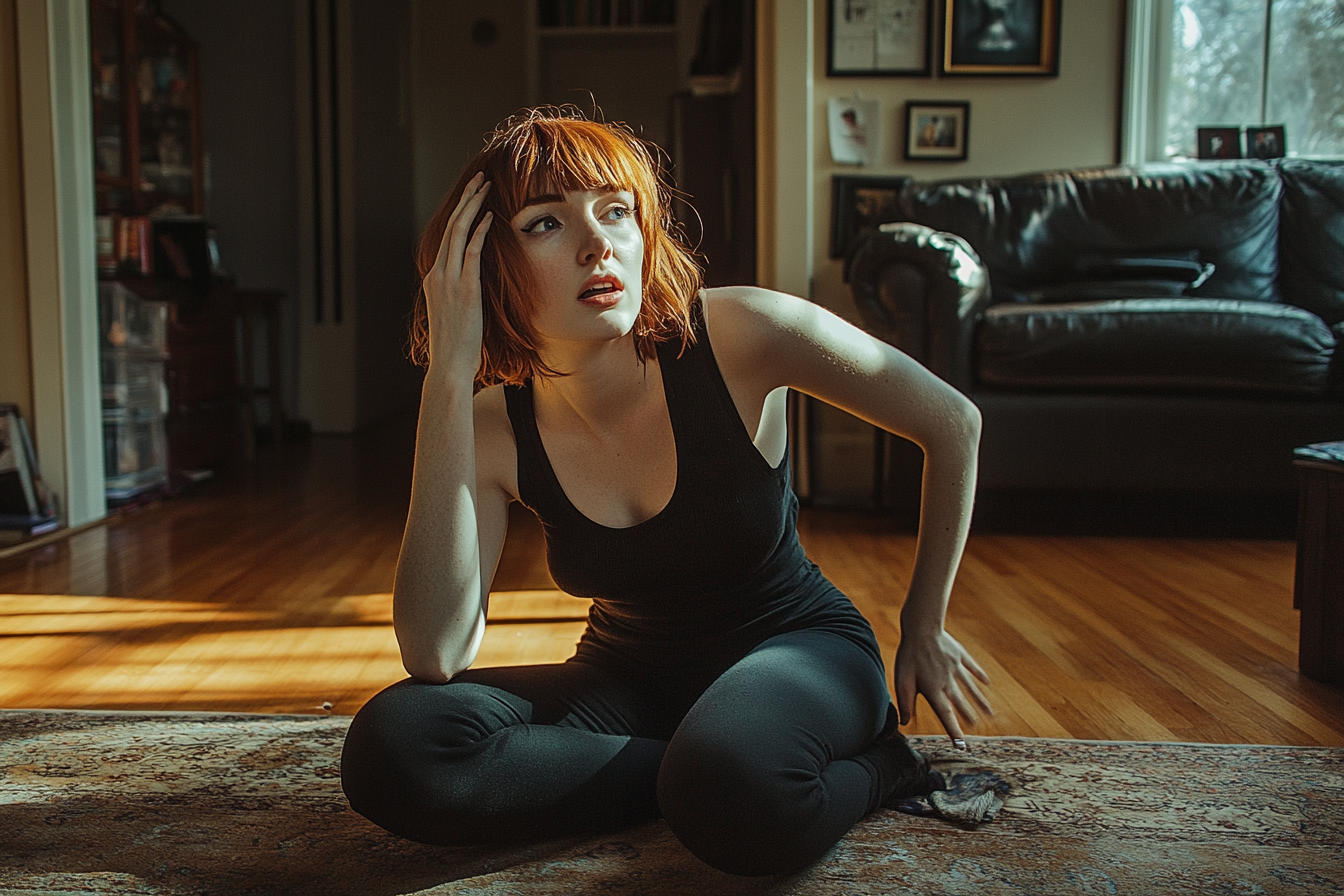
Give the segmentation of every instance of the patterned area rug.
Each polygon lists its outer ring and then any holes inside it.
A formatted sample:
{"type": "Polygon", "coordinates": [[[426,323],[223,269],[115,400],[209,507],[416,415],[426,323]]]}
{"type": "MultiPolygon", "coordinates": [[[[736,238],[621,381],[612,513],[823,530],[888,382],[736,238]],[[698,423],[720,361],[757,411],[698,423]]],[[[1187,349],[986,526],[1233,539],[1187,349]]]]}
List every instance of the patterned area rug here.
{"type": "MultiPolygon", "coordinates": [[[[972,739],[972,757],[1010,777],[1016,789],[996,821],[972,831],[935,819],[882,811],[865,820],[823,860],[799,874],[758,880],[718,873],[693,859],[657,821],[610,837],[541,843],[512,849],[447,849],[407,843],[379,830],[349,810],[339,788],[337,760],[347,719],[321,717],[0,711],[0,892],[28,894],[442,894],[555,896],[593,893],[662,896],[949,894],[1323,894],[1344,892],[1344,749],[1087,742],[1037,739],[972,739]]],[[[940,762],[950,759],[937,738],[914,739],[940,762]]]]}

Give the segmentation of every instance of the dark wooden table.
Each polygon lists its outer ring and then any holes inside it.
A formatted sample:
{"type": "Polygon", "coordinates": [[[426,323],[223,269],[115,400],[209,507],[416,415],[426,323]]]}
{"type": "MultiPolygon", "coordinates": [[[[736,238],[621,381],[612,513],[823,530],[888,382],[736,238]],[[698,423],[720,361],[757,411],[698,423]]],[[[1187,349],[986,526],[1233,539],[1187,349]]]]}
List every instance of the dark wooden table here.
{"type": "Polygon", "coordinates": [[[1293,605],[1300,611],[1299,670],[1305,677],[1336,685],[1344,685],[1344,442],[1328,442],[1295,449],[1293,462],[1299,478],[1299,517],[1293,605]]]}

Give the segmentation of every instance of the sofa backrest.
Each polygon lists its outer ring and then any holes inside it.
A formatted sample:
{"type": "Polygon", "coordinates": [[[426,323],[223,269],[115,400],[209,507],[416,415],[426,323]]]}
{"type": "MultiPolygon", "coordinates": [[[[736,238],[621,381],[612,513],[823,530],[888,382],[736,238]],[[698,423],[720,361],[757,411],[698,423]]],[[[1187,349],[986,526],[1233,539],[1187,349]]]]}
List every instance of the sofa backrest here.
{"type": "Polygon", "coordinates": [[[910,183],[900,192],[900,218],[956,234],[966,239],[987,265],[996,302],[1010,300],[1016,292],[1076,278],[1074,267],[1079,257],[1100,254],[1131,256],[1197,252],[1198,261],[1215,264],[1215,273],[1190,295],[1243,300],[1279,301],[1279,211],[1283,185],[1275,166],[1257,161],[1174,163],[1050,172],[1006,178],[910,183]]]}
{"type": "Polygon", "coordinates": [[[1284,196],[1280,228],[1281,292],[1285,300],[1316,314],[1332,326],[1344,321],[1344,163],[1287,159],[1276,164],[1283,176],[1284,196]]]}

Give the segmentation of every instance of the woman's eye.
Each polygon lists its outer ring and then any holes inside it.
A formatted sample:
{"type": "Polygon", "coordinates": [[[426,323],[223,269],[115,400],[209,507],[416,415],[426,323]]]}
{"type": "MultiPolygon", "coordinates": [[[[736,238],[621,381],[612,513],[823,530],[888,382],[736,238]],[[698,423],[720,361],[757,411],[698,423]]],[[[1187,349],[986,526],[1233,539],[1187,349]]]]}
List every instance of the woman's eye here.
{"type": "Polygon", "coordinates": [[[615,206],[608,212],[608,216],[611,220],[618,221],[634,216],[634,210],[623,206],[615,206]]]}
{"type": "Polygon", "coordinates": [[[557,219],[549,215],[541,218],[524,227],[522,232],[529,233],[549,232],[559,227],[559,223],[557,219]]]}

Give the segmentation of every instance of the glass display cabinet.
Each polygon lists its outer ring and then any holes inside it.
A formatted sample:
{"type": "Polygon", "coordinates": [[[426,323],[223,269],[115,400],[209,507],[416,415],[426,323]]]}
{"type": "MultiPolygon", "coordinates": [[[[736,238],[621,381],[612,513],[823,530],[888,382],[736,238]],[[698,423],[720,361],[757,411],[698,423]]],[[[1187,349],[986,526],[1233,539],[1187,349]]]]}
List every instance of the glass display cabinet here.
{"type": "Polygon", "coordinates": [[[197,45],[149,0],[91,0],[90,10],[97,207],[100,214],[140,215],[199,214],[204,209],[197,45]]]}

